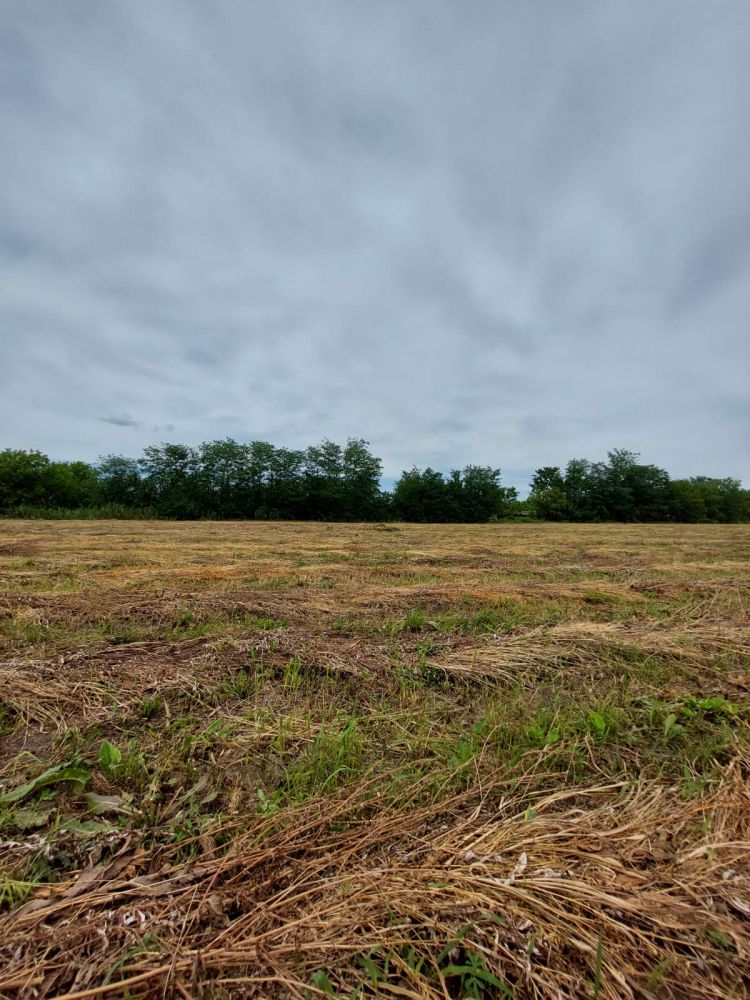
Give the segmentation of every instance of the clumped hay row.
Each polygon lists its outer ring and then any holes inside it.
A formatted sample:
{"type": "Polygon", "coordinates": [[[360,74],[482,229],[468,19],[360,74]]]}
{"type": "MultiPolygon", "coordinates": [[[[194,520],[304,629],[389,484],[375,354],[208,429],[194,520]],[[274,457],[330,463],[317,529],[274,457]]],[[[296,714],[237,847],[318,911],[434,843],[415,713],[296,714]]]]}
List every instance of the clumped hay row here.
{"type": "Polygon", "coordinates": [[[310,996],[320,970],[339,995],[348,995],[365,979],[382,995],[441,997],[456,995],[457,969],[475,964],[518,997],[576,997],[635,998],[659,987],[664,995],[700,998],[746,995],[750,953],[750,794],[735,769],[709,798],[687,804],[662,787],[606,786],[544,794],[531,787],[521,796],[502,784],[410,812],[381,810],[371,784],[339,802],[312,801],[279,824],[257,821],[221,856],[157,868],[148,852],[129,839],[114,856],[20,908],[0,923],[1,992],[69,997],[117,994],[126,984],[132,996],[149,996],[166,989],[180,995],[200,995],[199,986],[218,996],[310,996]],[[718,939],[733,949],[732,958],[714,944],[718,939]]]}
{"type": "MultiPolygon", "coordinates": [[[[679,626],[663,625],[655,629],[651,623],[581,622],[531,629],[515,636],[490,636],[468,648],[463,648],[440,659],[440,668],[469,677],[494,678],[511,682],[516,680],[521,672],[535,666],[540,667],[557,664],[592,664],[616,650],[657,657],[669,661],[681,661],[706,670],[718,662],[722,675],[726,678],[726,660],[741,664],[750,662],[750,625],[691,621],[679,626]]],[[[744,674],[734,681],[746,687],[744,674]]]]}
{"type": "Polygon", "coordinates": [[[304,650],[305,666],[320,673],[360,676],[364,669],[368,675],[387,669],[388,661],[379,648],[362,649],[362,643],[351,639],[332,636],[309,639],[304,631],[285,628],[273,631],[273,638],[250,632],[225,639],[203,637],[177,642],[136,642],[89,652],[70,653],[50,660],[10,659],[0,665],[0,689],[5,705],[23,721],[62,731],[73,722],[91,725],[110,718],[114,712],[127,715],[150,691],[168,697],[209,695],[234,670],[280,669],[299,650],[304,650]]]}

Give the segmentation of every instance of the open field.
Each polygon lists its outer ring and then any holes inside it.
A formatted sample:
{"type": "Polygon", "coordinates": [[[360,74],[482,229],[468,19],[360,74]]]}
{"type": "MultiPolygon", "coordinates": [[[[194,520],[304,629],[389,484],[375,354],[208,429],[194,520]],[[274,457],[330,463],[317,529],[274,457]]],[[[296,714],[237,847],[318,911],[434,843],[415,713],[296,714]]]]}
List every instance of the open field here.
{"type": "Polygon", "coordinates": [[[309,997],[724,998],[750,996],[750,526],[481,525],[475,526],[0,521],[0,997],[309,997]]]}

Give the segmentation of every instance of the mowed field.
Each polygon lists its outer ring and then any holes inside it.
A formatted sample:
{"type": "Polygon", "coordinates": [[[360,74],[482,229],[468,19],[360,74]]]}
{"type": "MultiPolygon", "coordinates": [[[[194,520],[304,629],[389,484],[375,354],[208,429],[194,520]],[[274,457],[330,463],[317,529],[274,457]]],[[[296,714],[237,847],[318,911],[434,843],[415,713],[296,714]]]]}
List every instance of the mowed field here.
{"type": "Polygon", "coordinates": [[[750,526],[486,525],[482,526],[0,521],[0,997],[297,997],[733,998],[750,996],[750,526]]]}

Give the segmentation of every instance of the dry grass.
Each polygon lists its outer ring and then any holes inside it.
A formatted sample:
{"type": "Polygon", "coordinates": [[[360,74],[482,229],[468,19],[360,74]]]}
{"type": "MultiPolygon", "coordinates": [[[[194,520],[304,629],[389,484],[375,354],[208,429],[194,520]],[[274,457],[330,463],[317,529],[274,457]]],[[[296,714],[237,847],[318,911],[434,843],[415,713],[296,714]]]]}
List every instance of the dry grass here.
{"type": "Polygon", "coordinates": [[[725,998],[750,996],[750,700],[748,696],[750,529],[743,526],[394,526],[228,523],[0,522],[0,932],[0,997],[306,997],[725,998]],[[68,769],[14,799],[15,790],[57,765],[68,769]]]}

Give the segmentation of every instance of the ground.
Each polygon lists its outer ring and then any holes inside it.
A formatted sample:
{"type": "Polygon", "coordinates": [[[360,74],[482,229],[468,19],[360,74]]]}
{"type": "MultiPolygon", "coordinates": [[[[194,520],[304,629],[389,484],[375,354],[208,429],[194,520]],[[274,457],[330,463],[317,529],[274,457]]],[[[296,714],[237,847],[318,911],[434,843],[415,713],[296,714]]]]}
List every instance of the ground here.
{"type": "Polygon", "coordinates": [[[302,997],[728,998],[750,996],[750,616],[750,526],[358,525],[288,523],[0,521],[0,997],[302,997]]]}

